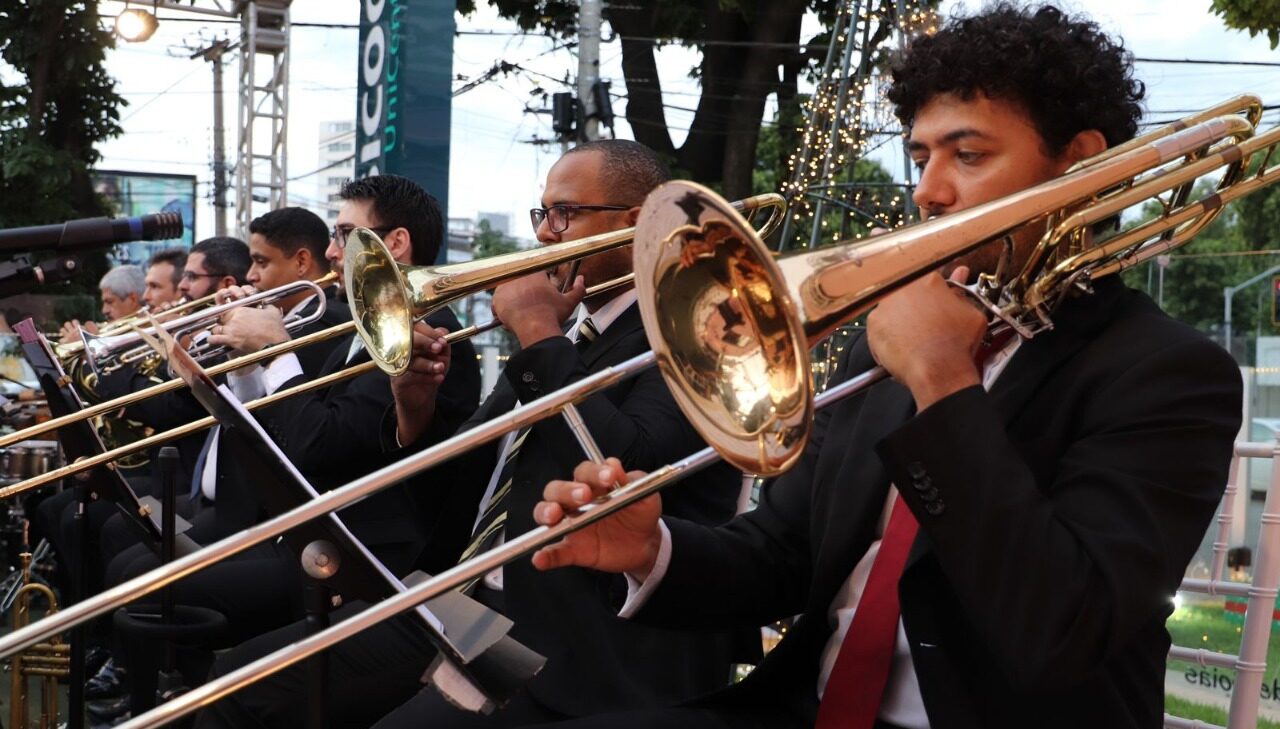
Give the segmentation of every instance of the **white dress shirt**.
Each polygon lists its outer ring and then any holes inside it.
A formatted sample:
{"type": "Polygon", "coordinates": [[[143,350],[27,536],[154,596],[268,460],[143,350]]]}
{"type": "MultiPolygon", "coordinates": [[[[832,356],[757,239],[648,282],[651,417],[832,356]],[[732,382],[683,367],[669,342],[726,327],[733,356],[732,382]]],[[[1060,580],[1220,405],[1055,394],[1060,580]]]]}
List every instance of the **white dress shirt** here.
{"type": "MultiPolygon", "coordinates": [[[[242,403],[271,394],[285,381],[292,378],[293,374],[283,380],[276,380],[274,386],[269,375],[270,369],[255,365],[234,371],[228,374],[228,384],[233,393],[242,403]]],[[[220,432],[220,426],[214,425],[210,437],[210,443],[201,477],[201,491],[204,497],[210,501],[214,500],[216,493],[217,457],[220,432]]],[[[312,294],[297,304],[285,315],[286,319],[299,314],[302,309],[316,296],[312,294]]],[[[303,374],[300,364],[293,353],[275,358],[279,360],[287,356],[291,358],[297,374],[303,374]]]]}

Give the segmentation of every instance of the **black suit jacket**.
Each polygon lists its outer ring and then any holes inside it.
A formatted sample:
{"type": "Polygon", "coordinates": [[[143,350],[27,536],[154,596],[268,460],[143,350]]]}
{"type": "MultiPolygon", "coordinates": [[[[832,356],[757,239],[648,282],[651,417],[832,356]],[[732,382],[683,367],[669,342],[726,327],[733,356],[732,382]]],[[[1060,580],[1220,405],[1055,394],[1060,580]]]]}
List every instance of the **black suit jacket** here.
{"type": "MultiPolygon", "coordinates": [[[[174,428],[209,415],[187,389],[182,389],[143,400],[129,406],[124,417],[141,422],[158,432],[174,428]]],[[[159,381],[154,378],[145,376],[132,367],[124,367],[99,379],[98,392],[103,400],[112,399],[150,387],[159,381]]],[[[197,459],[207,437],[207,432],[200,432],[177,440],[174,444],[179,450],[180,462],[179,477],[179,495],[184,494],[191,481],[197,459]]],[[[296,334],[300,337],[350,320],[350,313],[345,303],[327,298],[325,311],[319,320],[299,328],[296,334]]],[[[335,345],[335,340],[327,340],[306,347],[296,352],[304,372],[314,377],[335,345]]],[[[225,524],[224,536],[252,524],[241,521],[225,524]]],[[[313,313],[318,305],[318,299],[312,299],[300,313],[301,317],[313,313]]],[[[241,476],[231,470],[224,476],[219,473],[219,488],[223,481],[237,481],[241,476]]],[[[205,367],[227,360],[224,356],[212,362],[205,362],[205,367]]]]}
{"type": "MultiPolygon", "coordinates": [[[[618,618],[612,600],[626,592],[624,578],[579,568],[538,573],[526,558],[504,567],[504,613],[514,621],[513,637],[547,657],[546,667],[527,685],[533,697],[558,712],[578,716],[613,710],[669,704],[728,683],[731,644],[727,634],[702,634],[644,627],[618,618]]],[[[577,407],[603,451],[618,456],[628,469],[653,469],[704,447],[700,437],[680,412],[655,367],[587,399],[577,407]]],[[[464,429],[512,410],[518,399],[526,403],[595,372],[648,350],[637,306],[631,306],[581,353],[565,336],[546,339],[512,355],[492,394],[487,398],[464,429]]],[[[535,527],[531,512],[547,481],[567,477],[586,456],[558,415],[535,424],[520,450],[507,509],[506,535],[514,537],[535,527]]],[[[451,560],[467,541],[477,514],[479,501],[497,463],[499,440],[469,451],[443,471],[436,472],[433,492],[452,501],[435,534],[452,546],[451,560]]],[[[663,497],[668,509],[699,524],[719,524],[732,517],[741,483],[740,473],[724,467],[711,471],[698,488],[676,488],[663,497]]]]}
{"type": "MultiPolygon", "coordinates": [[[[297,468],[319,492],[331,490],[406,456],[402,450],[385,450],[382,439],[383,420],[394,403],[388,376],[378,369],[318,391],[286,399],[258,417],[297,468]]],[[[412,569],[430,535],[405,485],[396,485],[338,512],[351,531],[395,574],[404,575],[412,569]]],[[[474,348],[466,341],[453,345],[449,372],[439,391],[435,417],[442,427],[456,428],[474,412],[479,398],[480,374],[474,348]]],[[[322,376],[371,359],[367,350],[361,349],[349,365],[345,361],[354,335],[340,339],[320,372],[322,376]]],[[[429,325],[455,330],[461,327],[453,313],[446,307],[426,318],[429,325]]],[[[288,388],[307,380],[303,375],[284,383],[288,388]]]]}
{"type": "MultiPolygon", "coordinates": [[[[835,594],[872,541],[890,482],[896,484],[922,527],[899,585],[902,614],[926,710],[932,727],[1160,727],[1164,661],[1170,641],[1164,627],[1173,595],[1221,494],[1240,417],[1241,381],[1234,362],[1222,349],[1162,314],[1147,297],[1124,288],[1118,280],[1102,280],[1094,295],[1068,301],[1055,318],[1057,328],[1023,344],[989,393],[977,386],[960,391],[915,416],[910,392],[890,380],[818,414],[813,439],[798,466],[769,485],[759,508],[717,531],[668,518],[674,541],[670,571],[639,617],[667,624],[742,622],[752,625],[800,613],[797,625],[746,682],[714,699],[749,704],[756,697],[787,701],[800,712],[813,712],[820,656],[831,631],[826,616],[835,594]]],[[[858,341],[841,364],[844,375],[863,371],[872,363],[864,341],[858,341]]]]}

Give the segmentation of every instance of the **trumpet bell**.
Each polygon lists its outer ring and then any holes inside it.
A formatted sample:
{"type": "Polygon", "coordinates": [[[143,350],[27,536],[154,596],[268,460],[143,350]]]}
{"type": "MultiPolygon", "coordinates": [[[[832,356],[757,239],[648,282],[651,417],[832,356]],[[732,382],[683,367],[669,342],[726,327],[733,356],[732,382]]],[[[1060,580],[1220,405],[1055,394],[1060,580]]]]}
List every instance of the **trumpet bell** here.
{"type": "Polygon", "coordinates": [[[649,342],[681,408],[705,440],[735,466],[749,473],[772,475],[788,469],[804,450],[813,413],[808,343],[785,282],[767,247],[731,206],[699,184],[682,182],[665,184],[647,198],[637,222],[636,240],[648,242],[633,249],[639,303],[646,322],[657,322],[657,327],[645,327],[649,342]]]}
{"type": "Polygon", "coordinates": [[[407,370],[412,352],[412,335],[415,313],[409,298],[412,291],[401,268],[378,235],[364,228],[355,228],[348,234],[344,258],[344,284],[351,302],[354,322],[374,361],[389,374],[398,375],[407,370]]]}

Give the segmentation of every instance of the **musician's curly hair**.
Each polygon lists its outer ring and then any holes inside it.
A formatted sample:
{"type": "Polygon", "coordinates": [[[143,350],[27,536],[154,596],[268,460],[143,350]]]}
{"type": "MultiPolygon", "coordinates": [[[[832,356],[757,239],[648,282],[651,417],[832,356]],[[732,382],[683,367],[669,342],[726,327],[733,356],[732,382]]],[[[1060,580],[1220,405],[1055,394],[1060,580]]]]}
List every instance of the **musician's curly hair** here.
{"type": "Polygon", "coordinates": [[[1050,5],[1025,8],[1002,2],[970,17],[952,17],[935,35],[919,35],[891,63],[892,86],[887,93],[903,126],[910,128],[919,110],[938,94],[953,93],[967,101],[977,93],[1017,103],[1027,110],[1052,155],[1058,155],[1078,132],[1097,128],[1112,146],[1135,137],[1146,87],[1132,76],[1132,56],[1118,39],[1109,38],[1096,23],[1082,17],[1073,17],[1050,5]]]}

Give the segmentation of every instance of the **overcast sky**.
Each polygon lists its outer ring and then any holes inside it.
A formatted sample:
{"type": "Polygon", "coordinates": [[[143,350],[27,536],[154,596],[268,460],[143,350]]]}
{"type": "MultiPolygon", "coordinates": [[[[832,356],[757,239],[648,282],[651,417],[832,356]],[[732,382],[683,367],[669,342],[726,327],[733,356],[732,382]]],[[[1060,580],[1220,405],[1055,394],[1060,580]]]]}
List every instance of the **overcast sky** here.
{"type": "MultiPolygon", "coordinates": [[[[550,79],[574,75],[577,56],[550,38],[517,34],[514,25],[484,10],[470,18],[458,18],[458,30],[470,32],[455,38],[454,74],[471,80],[500,59],[518,63],[534,72],[497,78],[453,99],[449,216],[473,218],[480,210],[511,213],[517,234],[525,235],[527,209],[538,202],[546,170],[559,154],[558,145],[535,145],[530,140],[552,138],[549,115],[525,113],[535,86],[554,92],[564,88],[550,79]],[[490,30],[494,35],[470,34],[490,30]]],[[[161,11],[161,26],[150,42],[123,44],[108,54],[108,67],[130,105],[122,111],[123,136],[102,146],[102,168],[197,175],[198,181],[197,238],[213,234],[212,209],[208,202],[212,146],[212,73],[207,62],[188,59],[183,45],[200,46],[217,37],[236,37],[239,26],[207,22],[198,16],[184,16],[197,22],[164,21],[163,16],[184,17],[172,11],[161,11]]],[[[324,121],[354,119],[356,107],[357,29],[294,27],[291,44],[287,161],[291,204],[318,207],[317,176],[319,124],[324,121]]],[[[1065,7],[1089,13],[1109,31],[1120,34],[1136,57],[1280,62],[1280,53],[1269,49],[1265,38],[1228,30],[1208,10],[1209,0],[1076,0],[1065,7]]],[[[1280,67],[1143,63],[1138,66],[1139,75],[1148,85],[1150,118],[1161,119],[1198,109],[1237,93],[1256,92],[1269,104],[1280,104],[1280,67]]],[[[667,105],[692,106],[699,90],[687,73],[698,57],[695,51],[670,47],[660,52],[659,65],[667,105]]],[[[292,23],[356,24],[360,5],[353,0],[295,0],[292,23]]],[[[235,156],[236,65],[232,62],[224,72],[228,155],[235,156]]],[[[602,78],[614,79],[614,90],[622,94],[619,42],[602,46],[602,78]]],[[[669,109],[667,119],[677,143],[692,114],[669,109]]],[[[615,101],[618,137],[632,137],[622,116],[624,101],[615,101]]],[[[109,1],[100,3],[103,15],[115,15],[123,4],[109,1]]],[[[886,147],[882,158],[896,162],[901,155],[886,147]]],[[[1280,115],[1273,111],[1265,119],[1274,124],[1280,115]]],[[[901,163],[889,167],[901,177],[901,163]]]]}

